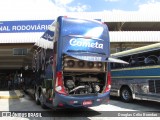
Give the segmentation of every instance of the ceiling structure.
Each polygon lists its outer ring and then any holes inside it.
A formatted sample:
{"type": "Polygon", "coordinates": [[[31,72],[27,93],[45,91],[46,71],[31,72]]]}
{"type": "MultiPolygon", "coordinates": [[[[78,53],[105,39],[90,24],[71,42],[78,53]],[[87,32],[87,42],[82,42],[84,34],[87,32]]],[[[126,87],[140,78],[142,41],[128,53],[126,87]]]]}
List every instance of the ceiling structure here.
{"type": "Polygon", "coordinates": [[[109,31],[160,31],[160,22],[104,22],[108,25],[109,31]]]}

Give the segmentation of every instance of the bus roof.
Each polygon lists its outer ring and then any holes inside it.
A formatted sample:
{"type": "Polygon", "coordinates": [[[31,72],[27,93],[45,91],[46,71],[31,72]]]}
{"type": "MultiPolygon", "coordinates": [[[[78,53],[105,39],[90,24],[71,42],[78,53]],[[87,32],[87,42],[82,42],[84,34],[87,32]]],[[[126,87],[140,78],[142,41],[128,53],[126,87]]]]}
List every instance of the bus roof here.
{"type": "Polygon", "coordinates": [[[153,44],[141,47],[133,49],[120,52],[112,54],[110,55],[113,57],[117,57],[115,58],[119,57],[122,57],[130,55],[133,55],[139,53],[143,53],[151,51],[160,49],[160,43],[156,43],[154,44],[153,44]]]}

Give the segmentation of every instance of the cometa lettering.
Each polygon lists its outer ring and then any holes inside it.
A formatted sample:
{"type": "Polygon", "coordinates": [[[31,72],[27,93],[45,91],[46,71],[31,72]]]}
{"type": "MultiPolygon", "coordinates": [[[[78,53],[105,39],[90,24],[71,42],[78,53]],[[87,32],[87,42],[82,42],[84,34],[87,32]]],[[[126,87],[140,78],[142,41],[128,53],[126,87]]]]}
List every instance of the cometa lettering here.
{"type": "Polygon", "coordinates": [[[99,44],[98,42],[92,42],[92,43],[88,41],[84,42],[85,41],[80,41],[76,39],[71,39],[70,41],[70,45],[73,46],[86,47],[92,48],[96,48],[103,49],[103,44],[99,44]]]}

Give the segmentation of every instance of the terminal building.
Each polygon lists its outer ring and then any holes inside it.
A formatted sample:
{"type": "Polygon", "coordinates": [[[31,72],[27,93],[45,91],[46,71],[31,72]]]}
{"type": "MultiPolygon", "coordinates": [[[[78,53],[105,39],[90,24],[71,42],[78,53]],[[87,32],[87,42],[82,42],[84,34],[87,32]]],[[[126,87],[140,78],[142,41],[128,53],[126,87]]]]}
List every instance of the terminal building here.
{"type": "MultiPolygon", "coordinates": [[[[1,84],[7,84],[1,81],[8,78],[3,78],[7,75],[8,76],[18,74],[25,68],[27,64],[31,64],[32,60],[31,58],[27,58],[28,54],[31,53],[30,49],[33,49],[35,43],[38,43],[44,37],[44,33],[48,28],[51,23],[55,20],[58,15],[53,16],[31,18],[29,20],[28,18],[6,19],[0,19],[0,78],[1,84]]],[[[151,13],[145,14],[147,13],[142,13],[128,12],[124,13],[108,12],[96,12],[88,13],[82,12],[84,13],[66,13],[61,15],[72,17],[77,17],[81,16],[81,18],[91,19],[95,19],[103,22],[108,25],[111,45],[111,53],[122,51],[147,45],[155,43],[160,42],[160,15],[151,13]]],[[[51,36],[47,36],[48,38],[51,36]]],[[[2,88],[0,85],[0,89],[2,88]]]]}

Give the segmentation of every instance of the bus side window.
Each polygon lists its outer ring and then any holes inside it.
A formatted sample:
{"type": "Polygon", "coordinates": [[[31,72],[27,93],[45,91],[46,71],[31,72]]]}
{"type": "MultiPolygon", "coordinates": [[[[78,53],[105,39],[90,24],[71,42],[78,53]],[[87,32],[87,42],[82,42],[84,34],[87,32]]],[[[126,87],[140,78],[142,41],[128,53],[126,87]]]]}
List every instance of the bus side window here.
{"type": "Polygon", "coordinates": [[[131,62],[129,62],[131,67],[135,67],[139,65],[139,62],[137,56],[131,56],[130,61],[131,62]]]}
{"type": "Polygon", "coordinates": [[[52,65],[49,60],[46,64],[45,75],[46,75],[46,79],[52,79],[53,75],[52,77],[52,65]]]}
{"type": "Polygon", "coordinates": [[[113,69],[117,68],[116,67],[115,63],[111,63],[111,68],[113,69]]]}
{"type": "Polygon", "coordinates": [[[149,65],[153,65],[156,64],[156,60],[157,59],[159,59],[152,55],[150,56],[149,56],[144,59],[145,64],[149,65]],[[157,58],[155,59],[153,58],[157,58]]]}
{"type": "Polygon", "coordinates": [[[121,64],[116,63],[112,63],[111,66],[112,70],[113,69],[121,68],[121,64]]]}
{"type": "Polygon", "coordinates": [[[133,58],[131,61],[131,66],[135,66],[136,62],[133,58]]]}
{"type": "Polygon", "coordinates": [[[138,66],[139,63],[140,62],[135,59],[132,59],[130,63],[131,68],[132,67],[134,67],[138,66]]]}
{"type": "Polygon", "coordinates": [[[54,46],[53,51],[55,55],[57,52],[57,41],[54,42],[54,46]]]}
{"type": "Polygon", "coordinates": [[[123,65],[120,63],[116,63],[116,68],[122,68],[123,65]]]}
{"type": "Polygon", "coordinates": [[[113,63],[111,63],[111,69],[114,69],[115,68],[115,64],[113,63]]]}
{"type": "Polygon", "coordinates": [[[157,62],[157,64],[160,64],[160,57],[159,55],[157,62]]]}

